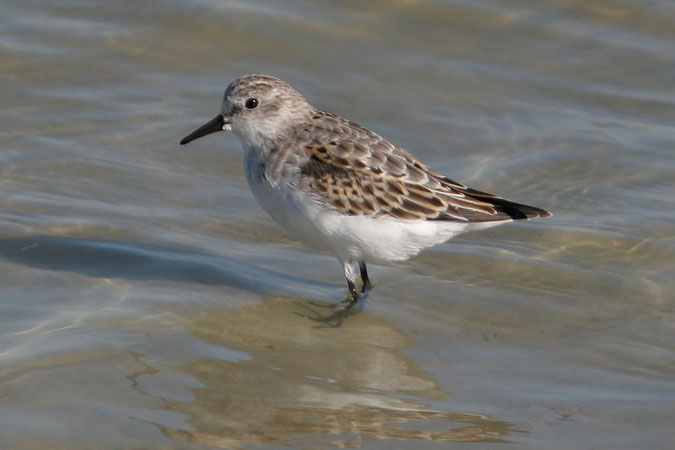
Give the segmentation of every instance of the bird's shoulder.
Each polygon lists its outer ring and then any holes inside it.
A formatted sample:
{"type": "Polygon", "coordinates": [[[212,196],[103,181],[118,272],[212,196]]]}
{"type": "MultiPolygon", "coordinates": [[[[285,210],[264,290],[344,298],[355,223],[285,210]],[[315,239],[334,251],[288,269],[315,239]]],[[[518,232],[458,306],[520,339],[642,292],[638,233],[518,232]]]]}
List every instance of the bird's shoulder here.
{"type": "Polygon", "coordinates": [[[352,170],[378,176],[405,178],[422,181],[430,177],[443,177],[424,164],[404,149],[392,143],[378,134],[356,123],[336,115],[316,110],[312,114],[311,119],[297,131],[296,142],[302,143],[302,150],[312,157],[320,161],[345,170],[352,170]]]}

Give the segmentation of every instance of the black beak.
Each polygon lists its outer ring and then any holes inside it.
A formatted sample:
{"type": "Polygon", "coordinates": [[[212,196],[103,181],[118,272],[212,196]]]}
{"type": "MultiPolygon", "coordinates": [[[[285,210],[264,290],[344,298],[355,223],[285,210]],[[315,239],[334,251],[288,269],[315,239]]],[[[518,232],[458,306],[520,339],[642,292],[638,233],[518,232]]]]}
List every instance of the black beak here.
{"type": "Polygon", "coordinates": [[[182,139],[180,142],[181,145],[184,145],[194,140],[207,135],[224,130],[225,126],[229,124],[229,120],[227,120],[223,114],[219,114],[213,119],[182,139]]]}

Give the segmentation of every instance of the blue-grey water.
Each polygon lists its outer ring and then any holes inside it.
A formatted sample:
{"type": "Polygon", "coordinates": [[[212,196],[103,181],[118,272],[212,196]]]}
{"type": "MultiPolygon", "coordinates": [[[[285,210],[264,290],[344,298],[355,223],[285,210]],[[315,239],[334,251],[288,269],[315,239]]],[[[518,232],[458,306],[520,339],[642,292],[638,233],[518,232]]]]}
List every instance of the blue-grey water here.
{"type": "Polygon", "coordinates": [[[671,0],[518,0],[409,0],[362,2],[172,0],[138,2],[3,0],[0,21],[0,447],[8,449],[266,449],[287,448],[446,449],[661,449],[673,446],[675,413],[675,5],[671,0]],[[362,310],[338,328],[318,328],[306,317],[342,299],[347,291],[336,259],[287,237],[254,202],[244,179],[239,140],[222,132],[181,148],[177,141],[217,113],[223,89],[235,76],[260,71],[286,79],[316,106],[357,121],[409,149],[435,169],[473,187],[554,211],[551,219],[512,224],[462,236],[398,265],[369,265],[375,285],[362,310]]]}

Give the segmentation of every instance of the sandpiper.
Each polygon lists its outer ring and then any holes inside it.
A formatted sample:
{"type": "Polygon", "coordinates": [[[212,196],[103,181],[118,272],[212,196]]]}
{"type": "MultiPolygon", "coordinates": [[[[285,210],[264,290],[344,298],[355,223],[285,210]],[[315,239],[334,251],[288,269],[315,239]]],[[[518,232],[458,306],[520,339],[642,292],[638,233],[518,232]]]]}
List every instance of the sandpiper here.
{"type": "Polygon", "coordinates": [[[376,133],[341,117],[318,110],[309,104],[304,97],[284,81],[267,75],[251,74],[235,79],[225,90],[221,111],[215,118],[181,140],[182,145],[209,134],[224,130],[233,131],[243,143],[246,178],[254,196],[267,213],[285,229],[303,241],[331,251],[341,262],[349,291],[347,298],[336,307],[332,317],[343,317],[358,301],[356,264],[362,281],[361,294],[371,287],[365,261],[403,261],[425,249],[466,231],[486,228],[514,220],[548,217],[551,213],[540,208],[512,202],[497,196],[469,188],[433,170],[404,149],[393,144],[376,133]]]}

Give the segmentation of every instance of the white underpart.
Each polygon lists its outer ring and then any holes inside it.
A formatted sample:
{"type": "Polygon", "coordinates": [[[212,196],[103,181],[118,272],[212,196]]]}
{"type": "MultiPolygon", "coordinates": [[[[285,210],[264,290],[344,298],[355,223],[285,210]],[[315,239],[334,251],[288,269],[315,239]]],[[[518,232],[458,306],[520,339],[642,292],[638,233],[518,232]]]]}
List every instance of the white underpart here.
{"type": "MultiPolygon", "coordinates": [[[[422,250],[445,241],[456,235],[466,231],[482,229],[501,224],[511,220],[476,223],[424,220],[406,220],[389,217],[355,216],[345,215],[321,202],[310,194],[294,187],[291,180],[271,181],[262,175],[264,170],[256,151],[245,151],[245,166],[248,183],[256,199],[266,212],[285,229],[304,242],[314,246],[327,249],[336,255],[343,264],[358,260],[379,261],[403,261],[417,254],[422,250]]],[[[345,269],[345,275],[350,278],[345,269]]]]}

